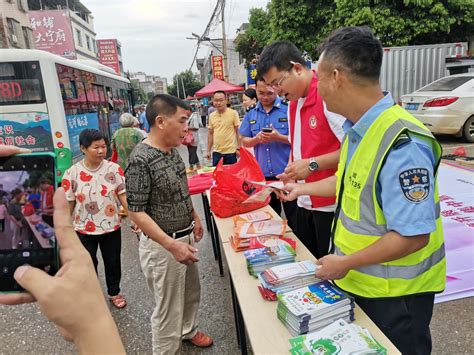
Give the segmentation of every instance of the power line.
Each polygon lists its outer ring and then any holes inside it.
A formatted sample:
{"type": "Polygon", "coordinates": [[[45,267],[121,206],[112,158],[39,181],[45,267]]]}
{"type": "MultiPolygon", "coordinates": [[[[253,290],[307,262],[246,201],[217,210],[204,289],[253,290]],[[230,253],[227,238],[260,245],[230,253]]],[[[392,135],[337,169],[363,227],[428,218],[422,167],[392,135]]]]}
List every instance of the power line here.
{"type": "Polygon", "coordinates": [[[219,16],[221,12],[223,9],[224,2],[222,0],[218,0],[212,14],[210,19],[202,35],[196,39],[198,39],[198,44],[191,64],[189,70],[191,70],[193,66],[200,48],[200,43],[204,37],[208,37],[211,29],[211,26],[216,26],[218,23],[219,16]]]}

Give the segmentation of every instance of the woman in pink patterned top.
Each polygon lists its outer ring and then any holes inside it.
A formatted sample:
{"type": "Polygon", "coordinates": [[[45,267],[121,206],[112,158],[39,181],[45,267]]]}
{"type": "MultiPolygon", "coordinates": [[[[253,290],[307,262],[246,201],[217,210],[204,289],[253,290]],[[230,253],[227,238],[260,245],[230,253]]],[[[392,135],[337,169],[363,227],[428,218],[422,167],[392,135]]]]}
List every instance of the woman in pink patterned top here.
{"type": "Polygon", "coordinates": [[[66,192],[66,196],[70,204],[74,227],[81,241],[90,254],[97,272],[97,249],[100,247],[104,265],[107,288],[110,300],[115,307],[122,308],[128,304],[125,299],[120,293],[121,267],[121,218],[119,214],[120,203],[126,210],[127,208],[124,172],[118,164],[105,160],[107,149],[105,138],[100,131],[93,129],[85,129],[80,133],[79,140],[81,150],[84,154],[84,159],[74,165],[65,172],[62,182],[62,186],[66,192]]]}

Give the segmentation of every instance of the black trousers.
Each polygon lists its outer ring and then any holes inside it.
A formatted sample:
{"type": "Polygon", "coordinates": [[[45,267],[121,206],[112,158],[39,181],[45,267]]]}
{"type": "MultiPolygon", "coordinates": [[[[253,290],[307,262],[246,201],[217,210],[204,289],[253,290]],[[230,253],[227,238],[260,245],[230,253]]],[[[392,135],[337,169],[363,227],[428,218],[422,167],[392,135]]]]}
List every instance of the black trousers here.
{"type": "Polygon", "coordinates": [[[330,245],[332,223],[334,218],[334,212],[325,212],[305,209],[301,207],[297,207],[296,218],[296,235],[311,253],[318,259],[328,254],[329,253],[330,245]]]}
{"type": "Polygon", "coordinates": [[[218,152],[213,152],[212,154],[213,166],[217,166],[218,163],[221,157],[223,157],[223,163],[224,165],[233,164],[237,162],[237,160],[236,153],[223,154],[218,152]]]}
{"type": "Polygon", "coordinates": [[[188,145],[187,147],[189,159],[189,163],[190,167],[194,166],[195,165],[199,165],[199,159],[197,153],[197,146],[192,146],[188,145]]]}
{"type": "Polygon", "coordinates": [[[108,233],[100,235],[90,235],[78,233],[79,238],[84,246],[90,254],[92,258],[96,272],[98,263],[97,256],[97,250],[100,245],[101,253],[104,263],[105,276],[106,280],[108,295],[113,296],[120,294],[121,266],[121,229],[119,228],[118,230],[108,233]]]}
{"type": "Polygon", "coordinates": [[[377,299],[367,299],[354,296],[357,303],[380,329],[400,351],[403,355],[422,355],[431,353],[432,345],[429,325],[432,317],[434,302],[434,294],[424,294],[422,295],[413,295],[395,298],[377,299]]]}

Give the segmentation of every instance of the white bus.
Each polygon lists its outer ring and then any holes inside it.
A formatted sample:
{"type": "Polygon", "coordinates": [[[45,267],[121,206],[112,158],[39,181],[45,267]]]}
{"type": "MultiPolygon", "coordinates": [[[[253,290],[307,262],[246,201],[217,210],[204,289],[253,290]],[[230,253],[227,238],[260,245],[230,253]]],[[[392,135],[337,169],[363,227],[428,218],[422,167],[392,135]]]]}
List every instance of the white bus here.
{"type": "Polygon", "coordinates": [[[131,86],[129,80],[117,75],[110,69],[97,63],[96,68],[77,61],[72,61],[44,51],[27,49],[0,49],[0,144],[14,145],[29,148],[36,152],[55,152],[58,178],[60,180],[65,170],[81,158],[78,138],[81,131],[86,128],[93,128],[101,130],[109,140],[119,127],[119,116],[124,112],[132,112],[131,86]]]}

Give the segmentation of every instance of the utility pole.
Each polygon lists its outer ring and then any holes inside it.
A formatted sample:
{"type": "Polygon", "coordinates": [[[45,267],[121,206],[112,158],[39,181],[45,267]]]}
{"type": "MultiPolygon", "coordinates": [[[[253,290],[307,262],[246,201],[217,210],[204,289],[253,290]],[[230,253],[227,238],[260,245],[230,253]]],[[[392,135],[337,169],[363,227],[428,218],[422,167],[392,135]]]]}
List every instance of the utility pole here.
{"type": "Polygon", "coordinates": [[[223,56],[224,76],[226,82],[230,81],[229,80],[228,62],[227,59],[227,42],[225,28],[225,1],[227,0],[221,0],[222,2],[222,8],[221,12],[222,20],[222,40],[223,56]]]}

